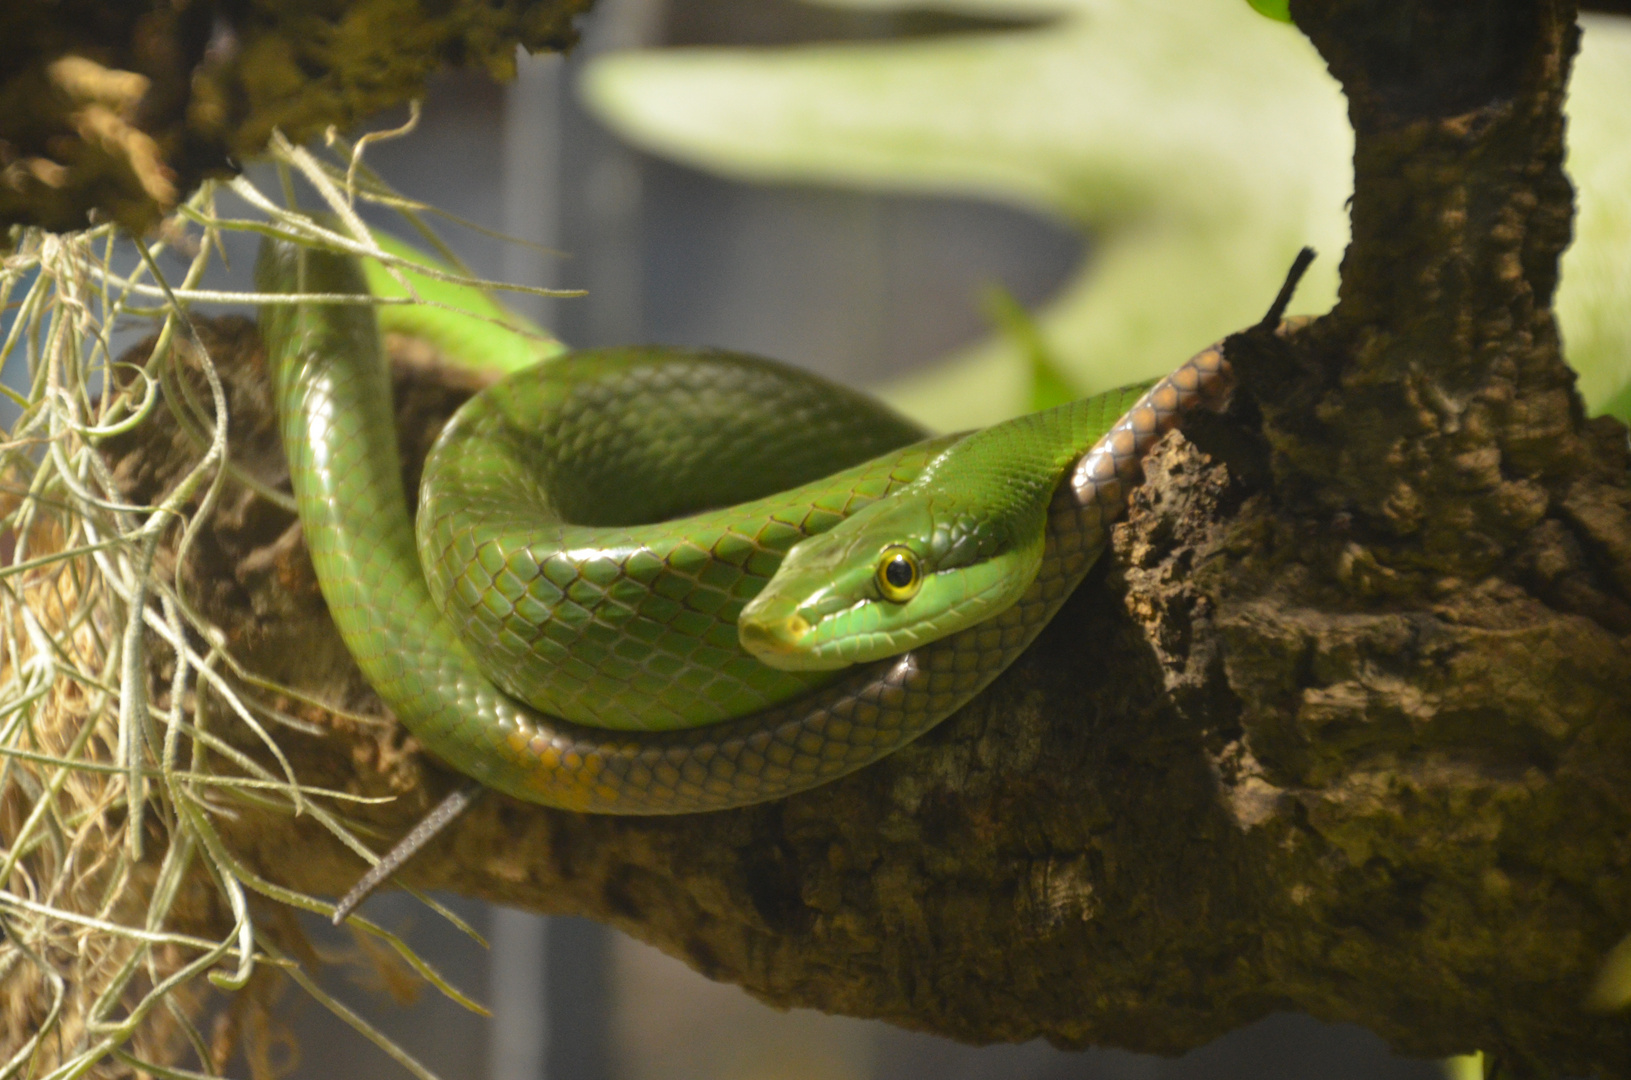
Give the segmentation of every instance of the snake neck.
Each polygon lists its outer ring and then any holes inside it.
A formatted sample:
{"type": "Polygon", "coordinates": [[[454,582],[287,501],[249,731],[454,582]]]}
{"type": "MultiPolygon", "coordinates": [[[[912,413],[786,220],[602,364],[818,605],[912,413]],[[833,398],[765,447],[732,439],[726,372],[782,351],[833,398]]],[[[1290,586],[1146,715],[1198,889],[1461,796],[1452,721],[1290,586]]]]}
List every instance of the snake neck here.
{"type": "Polygon", "coordinates": [[[1013,419],[970,434],[940,454],[901,496],[919,498],[929,507],[935,535],[934,556],[939,564],[952,567],[969,565],[1004,549],[1031,546],[1039,541],[1050,500],[1066,474],[1143,394],[1156,384],[1151,380],[1013,419]]]}

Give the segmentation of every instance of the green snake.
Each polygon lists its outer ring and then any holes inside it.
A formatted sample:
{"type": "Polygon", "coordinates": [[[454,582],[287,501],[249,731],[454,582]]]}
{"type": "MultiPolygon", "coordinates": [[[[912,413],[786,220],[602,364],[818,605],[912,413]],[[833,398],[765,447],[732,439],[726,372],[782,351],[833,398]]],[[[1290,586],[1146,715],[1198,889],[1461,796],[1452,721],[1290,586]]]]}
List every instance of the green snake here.
{"type": "MultiPolygon", "coordinates": [[[[531,802],[596,813],[667,814],[737,807],[807,789],[868,765],[925,732],[977,694],[1024,650],[1094,564],[1148,450],[1187,407],[1222,395],[1230,373],[1218,348],[1205,350],[1168,376],[959,436],[933,437],[872,400],[793,369],[741,355],[646,348],[586,351],[538,365],[477,394],[448,424],[427,461],[416,527],[402,491],[388,378],[370,306],[314,303],[265,306],[260,314],[294,493],[320,587],[346,645],[381,699],[431,753],[482,785],[531,802]]],[[[256,272],[263,292],[361,294],[368,290],[353,259],[284,243],[268,243],[256,272]]]]}

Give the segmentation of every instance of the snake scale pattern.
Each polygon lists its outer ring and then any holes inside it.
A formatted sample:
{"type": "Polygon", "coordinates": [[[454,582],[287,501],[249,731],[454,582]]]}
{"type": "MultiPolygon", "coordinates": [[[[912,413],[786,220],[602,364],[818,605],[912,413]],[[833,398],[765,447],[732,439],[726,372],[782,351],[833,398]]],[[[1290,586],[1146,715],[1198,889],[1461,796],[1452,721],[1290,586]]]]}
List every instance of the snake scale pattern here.
{"type": "MultiPolygon", "coordinates": [[[[741,806],[811,788],[878,760],[940,722],[988,685],[1032,642],[1093,565],[1150,449],[1189,406],[1218,402],[1231,381],[1219,348],[1204,350],[1166,377],[986,429],[984,446],[1047,442],[1057,475],[977,482],[1039,487],[1046,507],[1040,565],[1014,603],[981,622],[893,656],[828,671],[776,671],[741,649],[734,624],[792,547],[931,475],[957,437],[932,438],[866,398],[770,363],[727,354],[625,349],[578,354],[485,392],[449,425],[460,434],[485,431],[493,445],[438,462],[447,434],[426,469],[470,482],[458,495],[422,495],[418,538],[400,483],[388,381],[371,307],[315,304],[265,306],[261,318],[299,514],[322,591],[348,648],[384,702],[434,755],[485,786],[534,803],[605,814],[672,814],[741,806]],[[653,456],[673,459],[666,475],[639,479],[653,456]],[[469,509],[492,511],[488,524],[465,524],[469,509]],[[541,526],[519,515],[542,508],[541,526]]],[[[347,258],[271,242],[257,271],[263,292],[365,293],[360,269],[347,258]]]]}

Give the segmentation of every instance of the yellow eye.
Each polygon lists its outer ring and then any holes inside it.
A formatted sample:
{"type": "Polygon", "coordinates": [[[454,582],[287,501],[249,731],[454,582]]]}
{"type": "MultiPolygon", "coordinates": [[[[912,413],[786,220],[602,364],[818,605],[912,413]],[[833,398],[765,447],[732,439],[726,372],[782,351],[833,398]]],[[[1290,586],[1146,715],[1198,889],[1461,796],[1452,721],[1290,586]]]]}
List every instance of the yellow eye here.
{"type": "Polygon", "coordinates": [[[902,603],[916,595],[923,581],[918,558],[910,549],[902,546],[892,546],[885,549],[881,555],[876,573],[876,582],[883,597],[891,602],[902,603]]]}

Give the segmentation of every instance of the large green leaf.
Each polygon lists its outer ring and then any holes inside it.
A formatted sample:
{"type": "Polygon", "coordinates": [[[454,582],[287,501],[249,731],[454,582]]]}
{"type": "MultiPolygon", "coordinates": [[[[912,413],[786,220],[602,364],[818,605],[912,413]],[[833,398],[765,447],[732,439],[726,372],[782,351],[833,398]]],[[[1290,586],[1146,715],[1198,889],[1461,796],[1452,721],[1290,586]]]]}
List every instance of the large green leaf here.
{"type": "MultiPolygon", "coordinates": [[[[1085,392],[1165,371],[1202,344],[1259,318],[1299,245],[1312,244],[1321,254],[1293,309],[1323,311],[1334,299],[1337,264],[1346,242],[1352,144],[1340,91],[1312,47],[1293,27],[1263,19],[1240,0],[939,0],[929,6],[1000,17],[1048,18],[1039,28],[894,43],[765,49],[709,49],[609,55],[588,67],[583,87],[586,102],[616,130],[645,148],[725,175],[757,181],[808,181],[991,198],[1048,214],[1092,233],[1091,258],[1037,320],[1047,352],[1085,392]]],[[[1630,391],[1631,231],[1631,30],[1611,18],[1590,21],[1571,101],[1575,147],[1570,164],[1582,186],[1581,242],[1571,254],[1562,311],[1571,354],[1593,408],[1630,391]]],[[[937,426],[962,428],[1020,410],[1029,396],[1030,362],[1010,334],[963,351],[931,374],[890,389],[898,405],[937,426]]],[[[883,9],[909,5],[905,0],[848,0],[845,6],[883,9]]]]}

